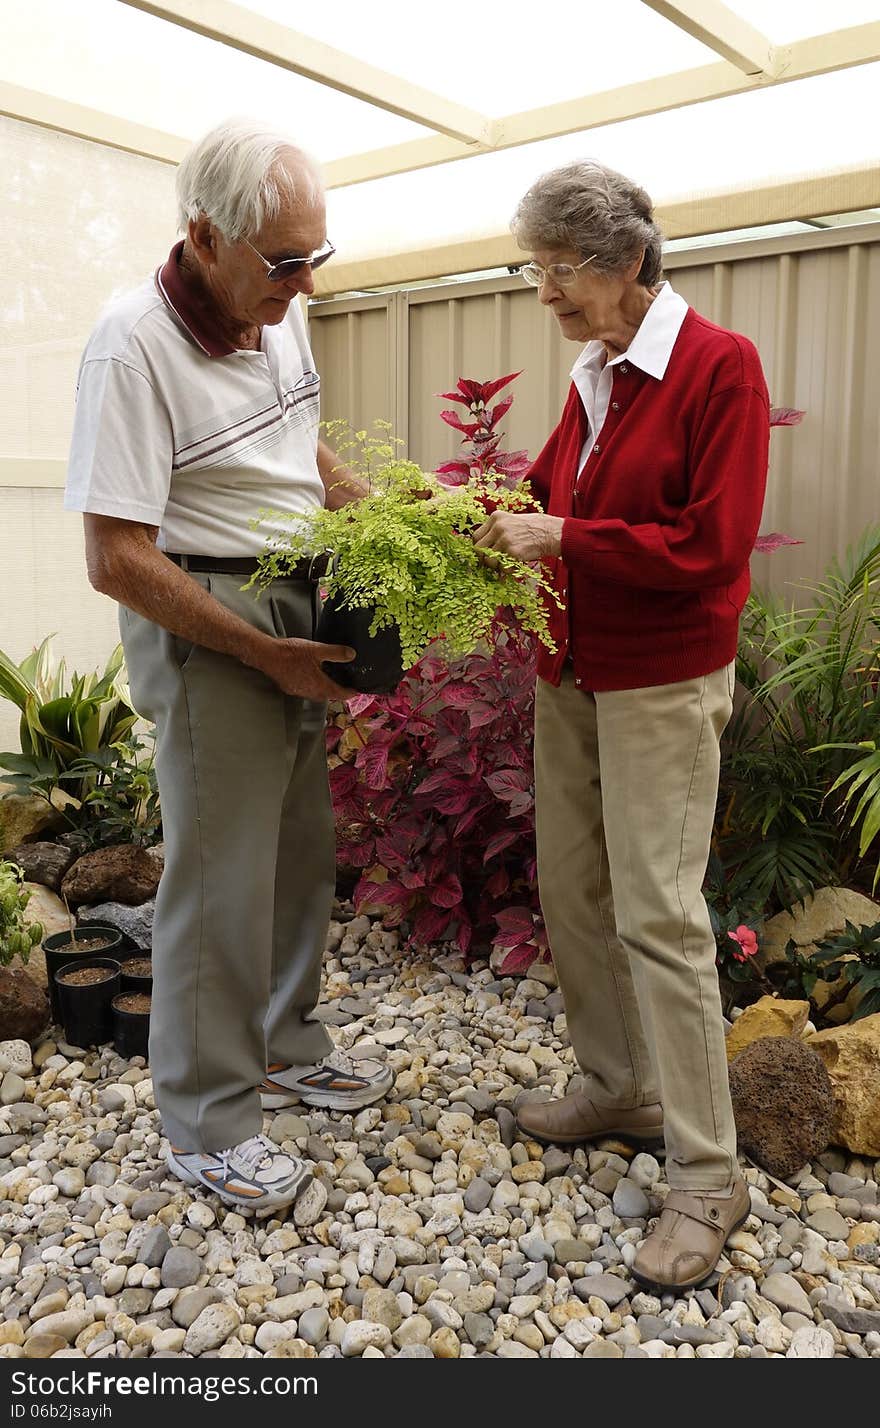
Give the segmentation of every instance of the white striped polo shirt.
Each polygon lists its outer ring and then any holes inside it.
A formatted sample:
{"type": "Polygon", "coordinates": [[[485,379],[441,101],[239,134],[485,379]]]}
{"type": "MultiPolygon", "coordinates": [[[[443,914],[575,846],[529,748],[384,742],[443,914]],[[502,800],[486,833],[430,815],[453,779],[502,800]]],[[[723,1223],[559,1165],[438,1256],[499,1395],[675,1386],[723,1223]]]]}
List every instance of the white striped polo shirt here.
{"type": "Polygon", "coordinates": [[[169,551],[220,556],[259,555],[270,537],[290,525],[263,512],[306,513],[325,504],[316,458],[320,388],[301,311],[293,300],[282,323],[262,328],[260,351],[237,350],[228,344],[212,316],[180,278],[177,262],[183,244],[178,244],[156,275],[106,308],[89,339],[80,367],[65,500],[66,508],[159,526],[158,544],[169,551]]]}

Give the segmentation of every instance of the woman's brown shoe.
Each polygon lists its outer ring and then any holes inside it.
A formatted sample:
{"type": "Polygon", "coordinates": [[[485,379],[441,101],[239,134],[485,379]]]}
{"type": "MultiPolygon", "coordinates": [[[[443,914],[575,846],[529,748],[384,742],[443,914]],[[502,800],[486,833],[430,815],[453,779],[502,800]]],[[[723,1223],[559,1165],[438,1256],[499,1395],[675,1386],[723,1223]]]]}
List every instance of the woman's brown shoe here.
{"type": "Polygon", "coordinates": [[[661,1105],[655,1104],[628,1109],[598,1107],[581,1092],[577,1091],[561,1099],[541,1102],[528,1102],[517,1111],[517,1122],[522,1131],[542,1143],[571,1144],[599,1138],[612,1137],[623,1139],[635,1145],[662,1151],[664,1131],[661,1105]]]}
{"type": "Polygon", "coordinates": [[[748,1188],[742,1179],[738,1179],[731,1190],[721,1193],[671,1190],[667,1196],[659,1219],[654,1229],[641,1244],[632,1265],[631,1273],[639,1283],[670,1289],[682,1289],[697,1285],[714,1270],[729,1235],[744,1222],[751,1210],[748,1188]]]}

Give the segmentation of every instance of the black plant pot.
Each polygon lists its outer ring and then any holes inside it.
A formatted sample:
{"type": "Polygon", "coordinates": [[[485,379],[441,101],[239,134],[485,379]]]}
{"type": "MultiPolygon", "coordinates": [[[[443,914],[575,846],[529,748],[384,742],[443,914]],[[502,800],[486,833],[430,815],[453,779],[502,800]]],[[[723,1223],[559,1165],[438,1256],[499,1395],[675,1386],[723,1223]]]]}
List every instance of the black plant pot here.
{"type": "Polygon", "coordinates": [[[121,1004],[134,995],[142,996],[147,994],[141,993],[123,992],[113,998],[112,1009],[112,1037],[116,1051],[127,1060],[137,1055],[148,1060],[148,1051],[150,1016],[150,1010],[132,1010],[121,1004]]]}
{"type": "Polygon", "coordinates": [[[110,1040],[112,1032],[112,1002],[120,988],[120,963],[113,958],[93,956],[79,959],[75,966],[65,965],[54,975],[65,1038],[71,1045],[85,1048],[103,1045],[110,1040]],[[67,979],[81,977],[94,968],[107,973],[101,980],[79,983],[67,979]]]}
{"type": "Polygon", "coordinates": [[[121,967],[121,992],[142,992],[150,994],[152,989],[152,980],[151,958],[143,953],[137,953],[131,957],[124,955],[120,957],[121,967]],[[149,969],[142,972],[133,970],[144,963],[149,969]]]}
{"type": "Polygon", "coordinates": [[[390,693],[394,691],[405,673],[402,657],[398,627],[393,623],[372,636],[368,633],[375,614],[375,607],[357,608],[342,607],[337,597],[330,595],[324,602],[317,622],[316,639],[323,643],[349,646],[357,651],[355,660],[348,663],[325,662],[323,668],[334,681],[343,687],[366,693],[390,693]]]}
{"type": "Polygon", "coordinates": [[[122,947],[122,934],[111,926],[96,924],[81,924],[76,929],[77,943],[90,942],[92,938],[105,939],[102,947],[90,945],[74,948],[68,931],[53,934],[44,939],[42,946],[45,956],[52,1020],[58,1023],[61,1019],[61,1006],[55,979],[57,972],[70,963],[84,964],[84,961],[107,955],[114,956],[122,947]]]}

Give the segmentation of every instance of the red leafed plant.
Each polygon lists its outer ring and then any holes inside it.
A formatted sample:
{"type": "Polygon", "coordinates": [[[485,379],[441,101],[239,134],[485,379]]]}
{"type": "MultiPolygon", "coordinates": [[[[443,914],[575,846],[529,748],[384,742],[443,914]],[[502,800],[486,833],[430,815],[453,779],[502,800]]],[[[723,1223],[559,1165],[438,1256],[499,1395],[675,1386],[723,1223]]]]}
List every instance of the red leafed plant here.
{"type": "MultiPolygon", "coordinates": [[[[524,971],[547,947],[538,903],[533,808],[532,744],[536,649],[534,636],[510,621],[498,619],[485,650],[449,664],[428,654],[410,671],[392,696],[357,696],[327,729],[331,787],[335,806],[340,867],[359,874],[352,893],[356,908],[376,910],[388,927],[399,926],[408,945],[448,942],[464,952],[492,947],[505,951],[502,972],[524,971]]],[[[443,411],[443,419],[464,434],[462,459],[437,468],[446,485],[460,485],[479,473],[502,471],[511,487],[521,479],[529,464],[526,452],[502,453],[498,423],[511,406],[511,395],[491,407],[492,398],[519,373],[485,383],[461,379],[455,391],[441,395],[466,407],[470,419],[464,422],[455,411],[443,411]]]]}
{"type": "MultiPolygon", "coordinates": [[[[331,787],[336,813],[339,866],[348,876],[356,909],[376,911],[387,927],[400,927],[405,946],[447,942],[466,954],[491,947],[505,954],[498,969],[504,974],[524,972],[538,957],[550,955],[537,895],[532,760],[536,638],[512,622],[498,619],[486,650],[450,664],[426,654],[390,696],[357,695],[327,727],[331,787]]],[[[483,383],[464,378],[442,397],[465,408],[465,417],[447,408],[440,416],[463,436],[461,457],[436,468],[445,485],[460,485],[491,471],[502,472],[511,487],[521,480],[530,465],[526,451],[502,452],[499,424],[514,400],[510,394],[492,406],[493,398],[520,373],[483,383]]],[[[757,538],[756,549],[770,551],[798,541],[776,533],[757,538]]],[[[771,425],[795,425],[804,413],[780,408],[771,409],[771,425]]]]}
{"type": "Polygon", "coordinates": [[[440,394],[442,398],[458,403],[467,409],[471,420],[463,420],[457,412],[448,409],[441,412],[441,419],[464,435],[466,450],[459,459],[443,463],[436,470],[446,485],[463,485],[473,476],[484,475],[491,471],[502,473],[507,479],[505,484],[513,487],[522,479],[531,464],[526,450],[507,453],[500,451],[501,433],[497,430],[498,424],[513,404],[513,396],[509,394],[493,407],[489,405],[495,395],[518,376],[518,372],[485,383],[463,378],[459,379],[456,390],[440,394]]]}

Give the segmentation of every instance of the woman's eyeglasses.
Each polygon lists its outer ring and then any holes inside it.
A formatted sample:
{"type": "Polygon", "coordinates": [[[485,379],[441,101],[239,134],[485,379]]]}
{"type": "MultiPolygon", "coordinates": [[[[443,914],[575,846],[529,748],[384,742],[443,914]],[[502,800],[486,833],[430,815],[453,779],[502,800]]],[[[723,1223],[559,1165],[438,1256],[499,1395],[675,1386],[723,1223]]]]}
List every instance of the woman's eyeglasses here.
{"type": "Polygon", "coordinates": [[[521,275],[528,285],[539,288],[547,277],[555,285],[562,288],[569,286],[575,282],[580,269],[592,262],[598,255],[594,254],[576,266],[564,263],[551,263],[545,268],[535,262],[526,263],[520,270],[521,275]]]}
{"type": "Polygon", "coordinates": [[[266,279],[271,282],[283,281],[299,273],[304,267],[309,266],[314,271],[328,261],[335,253],[335,247],[329,242],[320,250],[308,256],[288,257],[271,264],[245,237],[244,241],[266,267],[266,279]]]}

